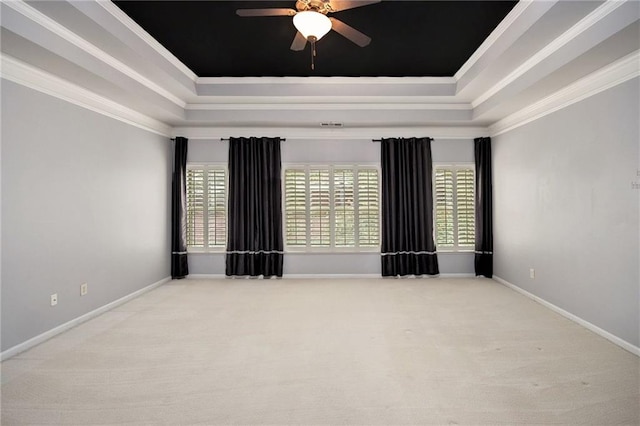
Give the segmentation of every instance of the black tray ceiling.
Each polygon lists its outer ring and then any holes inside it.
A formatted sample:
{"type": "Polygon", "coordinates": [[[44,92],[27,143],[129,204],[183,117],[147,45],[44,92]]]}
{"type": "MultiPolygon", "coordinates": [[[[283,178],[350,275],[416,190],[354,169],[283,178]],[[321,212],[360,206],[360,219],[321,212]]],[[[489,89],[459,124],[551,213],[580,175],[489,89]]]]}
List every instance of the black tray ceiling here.
{"type": "Polygon", "coordinates": [[[362,49],[333,31],[317,42],[316,70],[311,70],[309,46],[302,52],[293,52],[289,48],[296,33],[291,17],[238,17],[234,11],[241,8],[295,8],[295,1],[115,1],[114,3],[196,74],[201,77],[293,76],[431,76],[436,77],[453,76],[515,5],[516,1],[388,1],[336,13],[332,15],[371,37],[373,42],[362,49]]]}

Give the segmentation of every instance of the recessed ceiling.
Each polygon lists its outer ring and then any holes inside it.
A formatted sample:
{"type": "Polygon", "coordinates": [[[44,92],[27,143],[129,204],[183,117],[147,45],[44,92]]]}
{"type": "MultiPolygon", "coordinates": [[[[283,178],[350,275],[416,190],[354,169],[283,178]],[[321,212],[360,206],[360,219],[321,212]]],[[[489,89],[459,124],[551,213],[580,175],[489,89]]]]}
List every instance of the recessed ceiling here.
{"type": "Polygon", "coordinates": [[[114,3],[196,74],[201,77],[297,76],[437,77],[453,76],[515,5],[517,1],[387,1],[332,14],[337,18],[372,38],[371,43],[363,49],[332,30],[318,42],[315,70],[311,70],[309,45],[302,51],[296,52],[289,49],[296,32],[290,17],[239,17],[235,10],[250,8],[295,8],[295,0],[285,1],[118,1],[114,3]]]}
{"type": "Polygon", "coordinates": [[[336,17],[374,38],[369,46],[362,49],[340,35],[331,33],[318,43],[317,71],[310,72],[309,50],[295,53],[289,49],[295,30],[287,17],[241,18],[235,12],[237,8],[293,7],[293,2],[125,2],[123,8],[136,9],[155,25],[154,29],[138,17],[145,30],[112,1],[0,1],[2,12],[2,77],[64,98],[163,135],[181,135],[191,138],[212,139],[245,133],[296,138],[372,138],[426,134],[432,137],[465,138],[511,128],[577,97],[637,74],[640,11],[637,1],[530,1],[515,3],[494,2],[384,2],[336,13],[336,17]],[[320,128],[322,122],[343,122],[343,128],[320,128]],[[278,27],[286,35],[278,42],[278,27]],[[492,21],[485,17],[492,10],[492,21]]]}

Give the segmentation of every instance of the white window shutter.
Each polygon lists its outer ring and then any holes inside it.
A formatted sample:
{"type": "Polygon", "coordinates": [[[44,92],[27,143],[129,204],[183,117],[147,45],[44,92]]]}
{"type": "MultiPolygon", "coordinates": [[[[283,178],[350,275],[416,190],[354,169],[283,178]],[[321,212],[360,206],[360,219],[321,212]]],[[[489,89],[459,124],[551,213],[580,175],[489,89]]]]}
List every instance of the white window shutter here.
{"type": "Polygon", "coordinates": [[[284,204],[285,216],[285,244],[292,248],[317,249],[379,248],[380,235],[379,171],[374,167],[344,166],[312,166],[287,167],[284,172],[285,188],[284,204]]]}
{"type": "Polygon", "coordinates": [[[333,187],[334,201],[333,205],[334,215],[335,247],[355,247],[355,223],[354,182],[354,174],[353,169],[335,169],[333,175],[333,187]]]}
{"type": "Polygon", "coordinates": [[[226,225],[227,209],[226,202],[227,198],[226,191],[226,174],[224,169],[210,169],[207,176],[208,196],[208,245],[210,248],[224,246],[226,245],[226,225]]]}
{"type": "Polygon", "coordinates": [[[453,174],[452,170],[440,168],[436,168],[435,173],[435,213],[436,235],[436,246],[442,248],[453,247],[455,243],[454,238],[454,221],[453,174]]]}
{"type": "Polygon", "coordinates": [[[457,219],[458,241],[458,246],[463,247],[475,247],[475,206],[474,169],[458,169],[456,172],[456,201],[457,219]]]}
{"type": "Polygon", "coordinates": [[[206,221],[205,214],[205,170],[201,169],[187,169],[187,246],[195,248],[205,248],[205,225],[206,221]]]}
{"type": "Polygon", "coordinates": [[[461,250],[472,250],[475,245],[475,171],[472,165],[452,165],[450,166],[437,166],[434,173],[436,244],[439,249],[461,250]]]}
{"type": "Polygon", "coordinates": [[[360,247],[377,247],[380,243],[380,232],[379,228],[380,224],[379,181],[379,174],[377,169],[373,168],[369,169],[359,169],[357,176],[358,235],[358,242],[360,247]]]}
{"type": "Polygon", "coordinates": [[[208,249],[225,247],[226,243],[227,207],[227,192],[226,169],[218,166],[188,166],[186,175],[187,179],[187,247],[194,250],[207,251],[208,249]]]}
{"type": "Polygon", "coordinates": [[[311,246],[320,247],[329,247],[331,244],[331,229],[330,214],[331,210],[330,189],[329,170],[325,169],[309,170],[309,203],[310,221],[309,232],[310,236],[309,241],[311,246]]]}
{"type": "Polygon", "coordinates": [[[285,242],[288,246],[299,247],[303,247],[307,245],[307,214],[306,173],[304,169],[286,169],[285,174],[285,242]]]}

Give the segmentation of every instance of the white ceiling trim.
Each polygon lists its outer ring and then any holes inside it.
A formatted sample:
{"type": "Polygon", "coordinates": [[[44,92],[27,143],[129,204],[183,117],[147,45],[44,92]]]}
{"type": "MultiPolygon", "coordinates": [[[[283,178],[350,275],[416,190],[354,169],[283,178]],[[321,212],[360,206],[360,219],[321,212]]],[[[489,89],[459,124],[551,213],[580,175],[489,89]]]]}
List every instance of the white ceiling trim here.
{"type": "Polygon", "coordinates": [[[232,96],[237,93],[242,95],[262,96],[266,98],[292,97],[314,97],[318,99],[324,97],[349,96],[380,96],[391,95],[407,97],[428,96],[455,96],[456,84],[454,77],[203,77],[196,80],[196,93],[200,96],[232,96]]]}
{"type": "Polygon", "coordinates": [[[522,77],[526,73],[541,63],[564,46],[582,34],[598,22],[623,5],[627,3],[627,0],[608,0],[557,38],[529,58],[499,82],[472,101],[471,105],[475,108],[499,92],[503,90],[510,84],[522,77]]]}
{"type": "Polygon", "coordinates": [[[167,137],[171,135],[171,127],[163,123],[94,93],[88,90],[6,55],[0,54],[0,76],[5,79],[48,95],[128,124],[167,137]]]}
{"type": "Polygon", "coordinates": [[[454,75],[454,79],[457,81],[461,79],[476,63],[482,56],[486,54],[489,50],[519,18],[531,5],[535,3],[534,0],[520,0],[514,7],[485,40],[480,46],[460,68],[454,75]]]}
{"type": "Polygon", "coordinates": [[[424,84],[435,85],[439,84],[446,85],[452,85],[456,83],[455,77],[197,77],[196,83],[202,85],[289,85],[293,84],[316,85],[373,85],[399,85],[397,84],[410,85],[424,84]]]}
{"type": "Polygon", "coordinates": [[[162,45],[150,35],[140,26],[110,0],[98,0],[97,3],[135,34],[186,76],[194,82],[198,78],[196,74],[184,64],[162,45]]]}
{"type": "Polygon", "coordinates": [[[637,51],[583,78],[547,97],[533,104],[498,121],[489,127],[490,136],[497,136],[526,124],[592,96],[629,80],[640,76],[640,51],[637,51]]]}
{"type": "Polygon", "coordinates": [[[210,140],[214,141],[232,136],[280,137],[295,140],[323,139],[328,140],[351,140],[376,139],[394,137],[430,137],[436,139],[470,139],[487,135],[489,130],[485,127],[391,127],[339,128],[300,127],[174,127],[173,136],[181,136],[195,140],[210,140]]]}
{"type": "Polygon", "coordinates": [[[2,2],[15,11],[73,45],[81,49],[110,67],[124,74],[177,105],[184,109],[186,102],[142,75],[127,65],[108,54],[96,46],[66,28],[21,0],[17,1],[2,2]]]}
{"type": "Polygon", "coordinates": [[[187,106],[194,106],[216,104],[232,105],[247,104],[261,104],[272,105],[276,107],[283,104],[299,105],[300,104],[371,104],[396,104],[419,105],[429,103],[444,105],[447,104],[458,104],[470,106],[470,101],[457,95],[453,96],[312,96],[212,96],[208,96],[202,95],[191,99],[187,106]]]}
{"type": "MultiPolygon", "coordinates": [[[[349,103],[281,103],[277,104],[277,110],[291,110],[295,111],[302,110],[336,110],[345,111],[354,110],[358,111],[365,110],[468,110],[472,110],[470,103],[448,103],[438,104],[432,103],[428,104],[424,103],[359,103],[351,102],[349,103]]],[[[186,110],[222,110],[226,111],[235,110],[272,110],[276,109],[274,104],[264,103],[228,103],[224,104],[187,104],[186,110]]]]}

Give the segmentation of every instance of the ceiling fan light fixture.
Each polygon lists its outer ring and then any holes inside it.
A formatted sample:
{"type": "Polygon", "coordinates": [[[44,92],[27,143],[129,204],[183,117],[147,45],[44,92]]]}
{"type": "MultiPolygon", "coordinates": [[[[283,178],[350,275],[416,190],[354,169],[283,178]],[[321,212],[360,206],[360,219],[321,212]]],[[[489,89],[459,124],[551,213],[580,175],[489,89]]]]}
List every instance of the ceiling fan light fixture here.
{"type": "Polygon", "coordinates": [[[314,37],[316,41],[320,39],[330,31],[332,26],[331,20],[325,15],[321,13],[313,11],[303,11],[297,13],[293,18],[294,27],[306,38],[314,37]]]}

